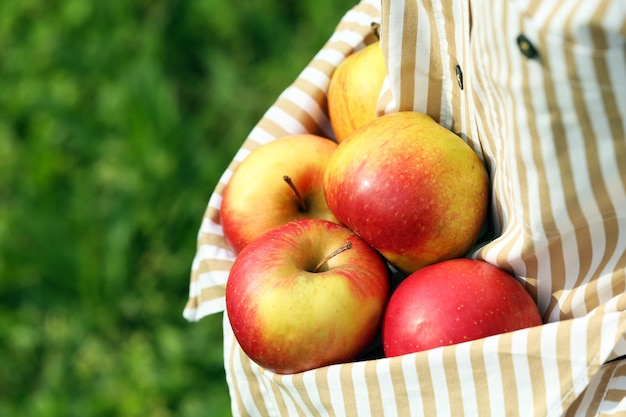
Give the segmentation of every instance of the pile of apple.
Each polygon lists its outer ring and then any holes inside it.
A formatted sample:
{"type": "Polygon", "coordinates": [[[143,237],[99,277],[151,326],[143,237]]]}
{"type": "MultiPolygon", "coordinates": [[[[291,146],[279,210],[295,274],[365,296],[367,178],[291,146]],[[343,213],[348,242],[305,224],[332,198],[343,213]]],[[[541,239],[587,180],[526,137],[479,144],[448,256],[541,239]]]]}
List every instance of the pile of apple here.
{"type": "Polygon", "coordinates": [[[235,336],[243,351],[260,366],[281,374],[295,373],[332,364],[359,360],[378,343],[382,345],[381,356],[394,356],[467,341],[541,324],[540,314],[532,298],[514,277],[490,264],[464,257],[477,240],[485,221],[490,183],[485,166],[471,148],[459,137],[422,113],[402,112],[376,117],[375,105],[386,72],[378,42],[348,56],[333,73],[328,93],[328,109],[336,140],[312,134],[285,136],[254,149],[237,167],[223,193],[221,218],[224,234],[236,255],[226,286],[226,310],[235,336]]]}

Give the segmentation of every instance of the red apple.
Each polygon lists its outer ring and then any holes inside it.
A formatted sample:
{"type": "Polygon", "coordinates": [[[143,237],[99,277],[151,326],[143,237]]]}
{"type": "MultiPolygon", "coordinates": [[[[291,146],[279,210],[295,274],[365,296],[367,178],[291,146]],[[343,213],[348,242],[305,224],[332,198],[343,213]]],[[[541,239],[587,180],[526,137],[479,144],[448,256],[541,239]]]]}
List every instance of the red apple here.
{"type": "Polygon", "coordinates": [[[445,261],[425,267],[415,272],[402,281],[391,296],[384,316],[382,335],[385,355],[391,357],[458,343],[535,326],[542,325],[540,313],[533,299],[523,286],[510,274],[486,262],[472,259],[459,258],[445,261]]]}
{"type": "Polygon", "coordinates": [[[344,142],[340,143],[328,162],[323,185],[329,208],[340,222],[352,230],[369,243],[394,265],[405,273],[411,273],[428,264],[463,256],[476,241],[485,219],[488,201],[489,181],[485,166],[468,144],[459,137],[426,115],[414,112],[400,112],[379,117],[353,132],[344,142]]]}
{"type": "Polygon", "coordinates": [[[278,138],[253,150],[237,167],[224,190],[220,213],[223,230],[226,239],[237,254],[250,242],[272,228],[296,219],[310,217],[336,221],[326,203],[322,186],[323,175],[328,161],[337,146],[335,142],[320,136],[309,134],[301,134],[278,138]]]}
{"type": "Polygon", "coordinates": [[[245,353],[255,362],[265,368],[281,374],[290,374],[332,364],[353,360],[370,344],[379,330],[389,293],[388,267],[385,261],[374,249],[345,227],[335,223],[318,219],[299,219],[273,229],[245,247],[234,262],[226,285],[226,310],[236,339],[245,353]]]}
{"type": "Polygon", "coordinates": [[[328,92],[328,108],[329,116],[337,141],[342,142],[352,131],[377,117],[377,102],[387,72],[380,42],[375,42],[348,56],[340,63],[331,76],[328,92]]]}

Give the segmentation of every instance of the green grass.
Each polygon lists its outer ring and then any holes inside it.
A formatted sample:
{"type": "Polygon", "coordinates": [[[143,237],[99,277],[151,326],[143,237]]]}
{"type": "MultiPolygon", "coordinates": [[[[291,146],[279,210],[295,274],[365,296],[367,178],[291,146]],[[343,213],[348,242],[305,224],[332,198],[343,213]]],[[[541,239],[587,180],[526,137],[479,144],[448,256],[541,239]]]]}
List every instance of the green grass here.
{"type": "Polygon", "coordinates": [[[0,359],[0,415],[25,417],[120,416],[229,416],[230,408],[222,361],[221,314],[190,324],[182,318],[198,227],[213,186],[256,121],[320,48],[340,18],[356,2],[324,0],[257,0],[241,2],[210,0],[91,2],[83,0],[9,0],[0,2],[0,359]]]}

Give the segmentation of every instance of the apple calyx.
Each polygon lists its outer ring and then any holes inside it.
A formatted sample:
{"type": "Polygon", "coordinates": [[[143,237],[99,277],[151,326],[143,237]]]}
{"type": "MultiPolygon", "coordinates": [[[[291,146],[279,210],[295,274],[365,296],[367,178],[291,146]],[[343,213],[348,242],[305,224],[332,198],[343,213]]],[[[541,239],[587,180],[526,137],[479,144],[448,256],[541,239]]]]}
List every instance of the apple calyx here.
{"type": "Polygon", "coordinates": [[[306,202],[291,179],[288,175],[283,175],[283,179],[289,186],[292,190],[296,198],[300,212],[306,212],[308,209],[306,202]]]}
{"type": "Polygon", "coordinates": [[[352,242],[348,241],[340,247],[336,249],[332,252],[323,258],[311,272],[316,273],[320,272],[321,268],[331,259],[341,253],[352,248],[352,242]]]}

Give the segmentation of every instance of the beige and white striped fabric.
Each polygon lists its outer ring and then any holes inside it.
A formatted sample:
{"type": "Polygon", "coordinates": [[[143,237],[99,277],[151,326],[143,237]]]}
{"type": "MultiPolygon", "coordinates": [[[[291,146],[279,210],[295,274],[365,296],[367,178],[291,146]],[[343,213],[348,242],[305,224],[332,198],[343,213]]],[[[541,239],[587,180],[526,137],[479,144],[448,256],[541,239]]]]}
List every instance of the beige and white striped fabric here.
{"type": "Polygon", "coordinates": [[[490,170],[493,189],[489,231],[470,254],[514,273],[536,299],[546,325],[401,357],[335,365],[289,376],[275,375],[253,364],[240,349],[224,315],[224,356],[233,412],[237,416],[397,416],[480,415],[497,416],[626,415],[626,224],[626,3],[622,0],[387,0],[364,0],[348,11],[327,43],[254,128],[212,194],[201,226],[185,316],[191,322],[224,310],[224,287],[234,256],[222,236],[219,220],[220,193],[236,166],[254,147],[288,133],[311,132],[332,135],[325,112],[325,93],[330,73],[347,54],[373,41],[369,23],[381,22],[381,42],[390,73],[379,99],[380,114],[412,109],[427,113],[465,139],[484,160],[490,170]]]}

